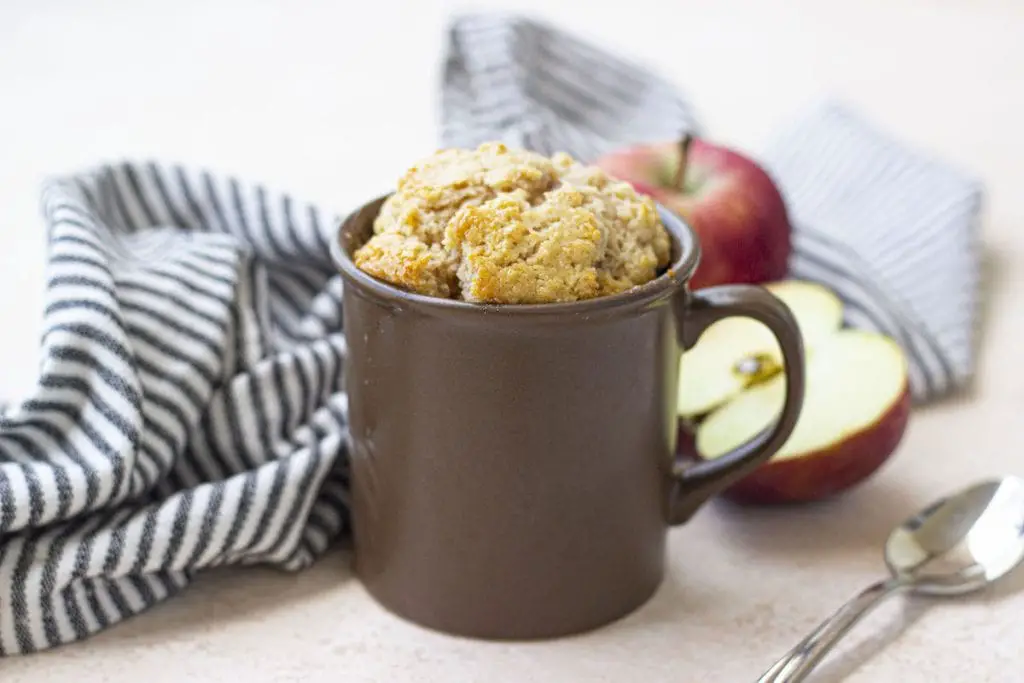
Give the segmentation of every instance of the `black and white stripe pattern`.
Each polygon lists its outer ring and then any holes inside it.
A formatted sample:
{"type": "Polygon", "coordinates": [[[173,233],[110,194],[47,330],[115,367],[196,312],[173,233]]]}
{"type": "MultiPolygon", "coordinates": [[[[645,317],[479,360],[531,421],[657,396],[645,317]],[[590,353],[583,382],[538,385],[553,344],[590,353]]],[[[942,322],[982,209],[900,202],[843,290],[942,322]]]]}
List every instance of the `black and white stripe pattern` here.
{"type": "Polygon", "coordinates": [[[881,331],[898,340],[910,357],[914,395],[919,399],[941,396],[969,381],[974,372],[974,343],[979,286],[980,242],[976,229],[983,198],[981,183],[896,142],[840,105],[825,102],[814,107],[779,134],[765,154],[764,162],[781,187],[797,231],[792,271],[795,276],[821,281],[834,287],[846,302],[849,324],[881,331]]]}
{"type": "MultiPolygon", "coordinates": [[[[974,373],[974,334],[978,292],[979,242],[976,227],[983,195],[979,182],[905,147],[838,105],[824,104],[813,109],[780,135],[761,160],[782,189],[795,229],[791,276],[818,281],[833,288],[847,304],[847,324],[888,333],[904,347],[911,365],[911,389],[918,402],[937,398],[968,382],[974,373]]],[[[444,145],[469,147],[494,138],[547,153],[563,150],[586,162],[609,150],[630,144],[676,139],[681,131],[699,131],[686,101],[676,89],[652,73],[542,23],[513,15],[472,13],[457,17],[450,28],[442,101],[444,145]]]]}
{"type": "Polygon", "coordinates": [[[697,131],[691,107],[669,83],[637,66],[611,56],[585,42],[540,23],[512,17],[472,14],[459,17],[451,24],[443,77],[441,134],[443,146],[463,146],[493,140],[549,154],[565,150],[580,159],[592,159],[614,148],[623,140],[655,141],[676,138],[682,131],[697,131]]]}
{"type": "Polygon", "coordinates": [[[341,389],[345,344],[341,331],[341,284],[332,267],[326,240],[332,220],[311,206],[265,189],[179,167],[124,163],[49,182],[42,198],[48,232],[48,292],[39,383],[33,395],[0,416],[0,654],[26,653],[79,639],[146,609],[187,585],[197,569],[227,564],[269,563],[290,571],[300,569],[319,556],[347,525],[346,398],[341,389]]]}

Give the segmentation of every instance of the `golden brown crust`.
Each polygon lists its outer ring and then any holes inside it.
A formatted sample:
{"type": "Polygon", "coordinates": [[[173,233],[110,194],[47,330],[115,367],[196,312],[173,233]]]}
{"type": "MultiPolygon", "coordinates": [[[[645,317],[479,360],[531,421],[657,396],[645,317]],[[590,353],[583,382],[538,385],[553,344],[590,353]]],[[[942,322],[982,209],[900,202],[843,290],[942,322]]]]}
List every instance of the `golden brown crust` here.
{"type": "Polygon", "coordinates": [[[444,254],[438,247],[431,247],[416,237],[409,237],[393,233],[381,233],[376,235],[357,251],[356,262],[359,268],[376,277],[415,292],[431,296],[450,298],[458,291],[457,284],[452,276],[444,254]]]}
{"type": "Polygon", "coordinates": [[[523,150],[512,150],[499,143],[487,143],[474,150],[450,149],[440,151],[410,169],[399,181],[396,192],[384,203],[374,225],[374,236],[355,253],[356,266],[377,277],[417,293],[489,303],[544,303],[581,300],[620,292],[653,279],[669,260],[670,240],[650,198],[638,196],[629,184],[611,179],[597,168],[582,166],[563,153],[550,158],[523,150]]]}

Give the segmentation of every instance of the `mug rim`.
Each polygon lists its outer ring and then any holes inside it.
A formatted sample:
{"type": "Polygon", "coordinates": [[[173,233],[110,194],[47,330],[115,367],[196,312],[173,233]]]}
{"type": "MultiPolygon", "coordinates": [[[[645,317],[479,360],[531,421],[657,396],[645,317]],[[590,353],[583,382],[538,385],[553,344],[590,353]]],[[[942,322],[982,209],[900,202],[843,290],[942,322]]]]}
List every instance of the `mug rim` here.
{"type": "Polygon", "coordinates": [[[658,277],[619,293],[576,301],[526,304],[500,303],[483,303],[438,297],[411,292],[369,274],[357,267],[349,251],[342,246],[344,233],[348,226],[374,204],[378,204],[374,219],[380,206],[392,193],[386,193],[361,205],[337,221],[329,246],[331,258],[344,277],[385,300],[405,303],[442,313],[498,314],[512,316],[561,315],[581,315],[645,303],[666,293],[673,293],[690,280],[701,258],[701,249],[695,233],[686,220],[656,201],[656,209],[672,241],[673,251],[679,250],[676,257],[658,277]]]}

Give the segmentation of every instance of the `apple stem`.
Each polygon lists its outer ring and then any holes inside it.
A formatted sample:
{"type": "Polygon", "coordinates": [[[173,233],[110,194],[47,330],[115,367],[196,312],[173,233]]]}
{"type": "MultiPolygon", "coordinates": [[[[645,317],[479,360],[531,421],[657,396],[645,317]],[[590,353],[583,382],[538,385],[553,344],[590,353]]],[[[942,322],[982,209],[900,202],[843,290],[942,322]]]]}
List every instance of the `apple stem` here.
{"type": "Polygon", "coordinates": [[[679,158],[672,183],[673,188],[678,191],[682,191],[683,189],[687,164],[689,149],[693,139],[691,133],[684,133],[680,139],[678,145],[679,158]]]}

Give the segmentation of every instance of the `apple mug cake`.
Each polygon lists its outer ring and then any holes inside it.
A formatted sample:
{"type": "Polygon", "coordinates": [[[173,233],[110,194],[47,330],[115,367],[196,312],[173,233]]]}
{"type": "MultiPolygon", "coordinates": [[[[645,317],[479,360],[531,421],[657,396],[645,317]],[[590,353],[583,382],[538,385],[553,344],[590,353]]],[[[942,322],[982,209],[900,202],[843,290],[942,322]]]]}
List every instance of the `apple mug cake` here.
{"type": "Polygon", "coordinates": [[[425,295],[482,303],[525,304],[579,301],[619,293],[654,279],[669,263],[671,242],[653,201],[596,167],[583,165],[564,153],[548,156],[487,142],[474,149],[443,149],[413,166],[399,179],[396,190],[383,204],[373,226],[373,236],[353,254],[356,266],[365,272],[403,289],[425,295]]]}

